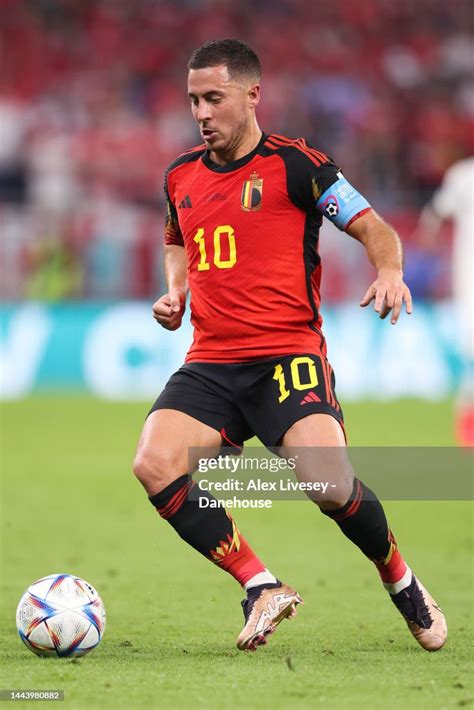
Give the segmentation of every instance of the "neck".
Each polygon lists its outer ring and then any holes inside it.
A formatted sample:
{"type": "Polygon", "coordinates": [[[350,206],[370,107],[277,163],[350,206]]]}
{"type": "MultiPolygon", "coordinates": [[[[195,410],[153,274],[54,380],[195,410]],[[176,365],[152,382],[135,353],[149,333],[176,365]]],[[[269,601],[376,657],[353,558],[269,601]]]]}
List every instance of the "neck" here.
{"type": "Polygon", "coordinates": [[[221,152],[210,151],[209,155],[212,161],[220,165],[224,165],[236,161],[252,152],[258,144],[262,136],[262,132],[257,123],[255,122],[247,133],[234,145],[230,146],[221,152]]]}

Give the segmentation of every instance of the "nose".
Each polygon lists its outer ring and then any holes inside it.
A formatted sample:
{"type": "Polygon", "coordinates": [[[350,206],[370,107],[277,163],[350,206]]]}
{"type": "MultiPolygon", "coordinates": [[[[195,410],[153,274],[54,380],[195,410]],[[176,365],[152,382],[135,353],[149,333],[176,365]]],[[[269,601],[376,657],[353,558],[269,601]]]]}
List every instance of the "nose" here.
{"type": "Polygon", "coordinates": [[[205,101],[200,101],[198,105],[195,110],[195,117],[198,122],[203,122],[211,118],[211,108],[209,103],[205,101]]]}

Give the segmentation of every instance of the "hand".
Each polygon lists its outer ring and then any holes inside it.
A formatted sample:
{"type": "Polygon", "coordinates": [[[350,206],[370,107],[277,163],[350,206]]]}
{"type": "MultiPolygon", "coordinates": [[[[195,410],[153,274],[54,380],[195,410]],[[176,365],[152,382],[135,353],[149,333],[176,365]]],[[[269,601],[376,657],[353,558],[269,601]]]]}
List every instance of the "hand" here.
{"type": "Polygon", "coordinates": [[[161,326],[169,330],[174,331],[180,327],[185,309],[185,293],[181,292],[176,289],[170,289],[170,291],[159,298],[153,305],[153,317],[161,326]]]}
{"type": "Polygon", "coordinates": [[[400,271],[396,269],[381,269],[376,280],[371,284],[361,302],[359,306],[364,307],[370,304],[372,300],[375,300],[374,309],[379,314],[381,319],[385,319],[388,314],[392,311],[391,324],[395,325],[400,315],[403,303],[405,301],[407,314],[412,314],[412,300],[410,291],[408,287],[404,282],[400,271]]]}

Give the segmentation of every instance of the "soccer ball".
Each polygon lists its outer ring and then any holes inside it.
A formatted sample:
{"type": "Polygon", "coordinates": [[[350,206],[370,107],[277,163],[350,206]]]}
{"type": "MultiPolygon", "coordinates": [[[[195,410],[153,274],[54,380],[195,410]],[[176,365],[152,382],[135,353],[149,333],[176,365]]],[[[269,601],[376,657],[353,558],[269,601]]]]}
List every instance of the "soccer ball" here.
{"type": "Polygon", "coordinates": [[[89,652],[99,644],[105,629],[106,617],[104,605],[96,590],[87,582],[76,576],[65,574],[53,574],[38,580],[31,584],[21,598],[16,611],[16,623],[20,637],[27,647],[36,654],[42,656],[71,657],[81,656],[89,652]]]}
{"type": "Polygon", "coordinates": [[[326,213],[330,216],[336,216],[338,212],[338,208],[336,204],[334,203],[329,203],[326,207],[326,213]]]}

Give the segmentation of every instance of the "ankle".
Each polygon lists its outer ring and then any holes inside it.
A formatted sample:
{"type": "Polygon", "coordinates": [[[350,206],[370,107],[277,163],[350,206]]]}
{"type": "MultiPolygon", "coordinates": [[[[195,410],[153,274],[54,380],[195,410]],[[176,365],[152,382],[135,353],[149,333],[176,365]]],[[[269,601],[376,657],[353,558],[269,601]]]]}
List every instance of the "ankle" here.
{"type": "Polygon", "coordinates": [[[244,587],[246,591],[252,587],[268,584],[273,584],[277,582],[277,579],[265,567],[265,570],[254,575],[246,582],[244,587]]]}
{"type": "Polygon", "coordinates": [[[406,565],[406,570],[402,577],[398,581],[394,582],[383,582],[383,585],[388,592],[392,595],[396,595],[409,586],[412,580],[413,575],[411,569],[406,565]]]}

